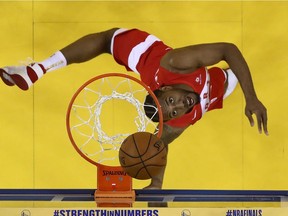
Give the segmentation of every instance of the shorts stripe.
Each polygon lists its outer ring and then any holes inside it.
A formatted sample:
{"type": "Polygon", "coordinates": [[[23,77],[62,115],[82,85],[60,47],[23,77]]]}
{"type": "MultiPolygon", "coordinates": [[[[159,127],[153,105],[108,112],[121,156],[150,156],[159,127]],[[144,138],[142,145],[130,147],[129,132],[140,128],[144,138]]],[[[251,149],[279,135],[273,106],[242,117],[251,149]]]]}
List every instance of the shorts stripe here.
{"type": "Polygon", "coordinates": [[[115,31],[113,36],[111,40],[110,50],[112,55],[114,55],[113,52],[114,43],[114,39],[117,35],[122,33],[123,32],[127,31],[127,29],[123,28],[121,28],[115,31]]]}
{"type": "Polygon", "coordinates": [[[159,41],[161,40],[152,35],[149,35],[144,41],[140,43],[132,49],[129,55],[128,60],[128,64],[129,68],[130,68],[134,71],[138,73],[139,73],[136,68],[140,58],[142,54],[146,52],[147,50],[154,42],[159,41]]]}

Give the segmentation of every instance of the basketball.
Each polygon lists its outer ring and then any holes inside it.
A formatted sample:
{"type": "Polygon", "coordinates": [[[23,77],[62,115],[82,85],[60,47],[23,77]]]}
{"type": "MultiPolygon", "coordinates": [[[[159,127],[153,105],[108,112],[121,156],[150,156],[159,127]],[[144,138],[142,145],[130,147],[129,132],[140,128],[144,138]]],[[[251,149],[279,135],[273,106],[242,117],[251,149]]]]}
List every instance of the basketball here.
{"type": "Polygon", "coordinates": [[[168,150],[166,145],[155,135],[151,133],[145,132],[138,132],[133,134],[132,134],[125,139],[122,144],[119,151],[119,160],[122,167],[125,172],[130,176],[134,178],[143,180],[145,179],[149,179],[158,174],[162,168],[166,166],[167,160],[167,154],[168,150]]]}

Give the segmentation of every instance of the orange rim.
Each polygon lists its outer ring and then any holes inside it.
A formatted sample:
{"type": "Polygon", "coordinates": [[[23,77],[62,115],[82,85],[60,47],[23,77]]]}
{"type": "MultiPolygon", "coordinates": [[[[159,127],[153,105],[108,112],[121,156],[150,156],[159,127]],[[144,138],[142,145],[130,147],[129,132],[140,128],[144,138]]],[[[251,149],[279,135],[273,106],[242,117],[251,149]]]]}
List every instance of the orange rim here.
{"type": "Polygon", "coordinates": [[[163,116],[160,104],[157,98],[153,92],[145,83],[138,79],[129,75],[120,73],[106,73],[108,74],[103,74],[95,77],[89,80],[82,85],[74,94],[69,104],[66,115],[66,127],[68,134],[70,140],[73,146],[76,150],[84,159],[93,164],[96,166],[107,166],[98,163],[88,157],[79,149],[74,140],[70,128],[70,115],[72,106],[75,100],[82,90],[91,83],[95,81],[95,80],[102,79],[102,78],[114,76],[126,78],[130,79],[136,82],[144,87],[152,97],[155,102],[157,106],[159,117],[158,132],[157,137],[161,137],[163,129],[163,116]]]}

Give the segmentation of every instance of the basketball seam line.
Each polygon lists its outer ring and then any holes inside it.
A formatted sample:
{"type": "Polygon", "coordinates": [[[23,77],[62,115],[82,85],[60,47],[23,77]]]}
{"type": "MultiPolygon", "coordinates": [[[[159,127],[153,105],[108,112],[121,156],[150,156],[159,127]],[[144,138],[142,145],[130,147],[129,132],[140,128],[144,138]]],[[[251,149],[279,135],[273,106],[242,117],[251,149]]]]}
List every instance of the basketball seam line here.
{"type": "MultiPolygon", "coordinates": [[[[142,155],[141,157],[137,144],[136,146],[136,141],[134,135],[132,135],[134,142],[134,144],[135,146],[141,161],[143,165],[143,166],[151,179],[152,177],[147,169],[145,164],[143,160],[142,159],[142,155]]],[[[148,146],[150,146],[151,136],[150,134],[150,138],[149,141],[148,146]]],[[[141,169],[139,169],[136,175],[136,177],[137,177],[141,169]]]]}
{"type": "MultiPolygon", "coordinates": [[[[142,159],[140,156],[141,162],[136,163],[132,165],[127,166],[123,166],[123,165],[121,166],[126,168],[141,164],[143,162],[141,161],[145,162],[149,160],[159,154],[165,149],[167,148],[166,144],[164,148],[163,148],[158,152],[157,153],[157,154],[150,156],[152,157],[147,158],[144,160],[142,160],[142,159]]],[[[128,156],[132,158],[139,158],[140,154],[139,156],[132,156],[128,154],[124,151],[120,149],[121,151],[122,152],[128,156]]],[[[158,165],[161,166],[166,166],[164,165],[158,165]]]]}

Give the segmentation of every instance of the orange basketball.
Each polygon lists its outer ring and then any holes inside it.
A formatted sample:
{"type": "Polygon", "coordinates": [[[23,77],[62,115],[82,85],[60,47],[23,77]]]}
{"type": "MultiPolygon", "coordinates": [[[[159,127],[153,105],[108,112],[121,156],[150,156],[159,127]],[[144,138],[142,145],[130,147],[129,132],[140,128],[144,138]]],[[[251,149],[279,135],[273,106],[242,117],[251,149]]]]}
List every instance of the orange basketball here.
{"type": "Polygon", "coordinates": [[[167,160],[167,152],[168,150],[166,145],[156,135],[146,132],[137,132],[127,137],[123,142],[120,148],[119,153],[119,160],[122,167],[125,172],[132,177],[138,179],[149,179],[158,174],[162,168],[166,166],[167,160]]]}

